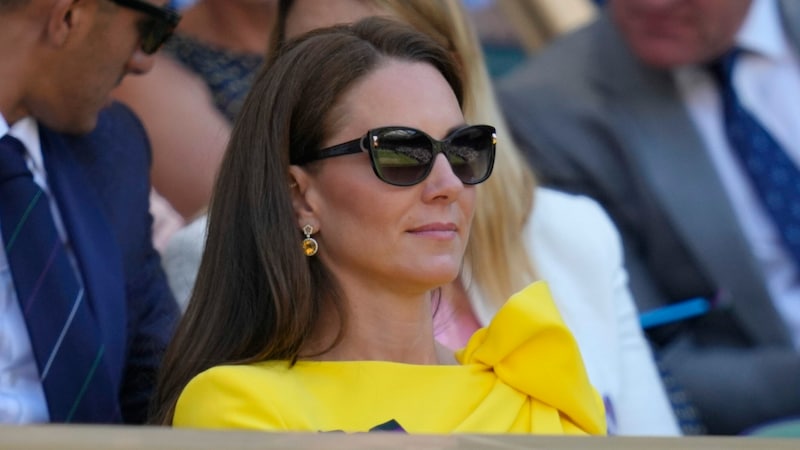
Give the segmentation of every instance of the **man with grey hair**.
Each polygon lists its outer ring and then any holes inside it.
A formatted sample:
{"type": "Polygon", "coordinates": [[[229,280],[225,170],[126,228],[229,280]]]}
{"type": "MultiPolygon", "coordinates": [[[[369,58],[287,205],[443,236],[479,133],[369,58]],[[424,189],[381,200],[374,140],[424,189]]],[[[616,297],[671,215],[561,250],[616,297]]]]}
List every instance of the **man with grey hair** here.
{"type": "Polygon", "coordinates": [[[499,86],[502,105],[516,137],[545,184],[594,197],[604,205],[623,234],[632,291],[642,313],[677,305],[678,311],[689,305],[711,305],[709,313],[673,322],[664,314],[660,325],[648,331],[665,365],[689,393],[710,433],[735,434],[764,422],[800,413],[800,136],[800,4],[797,0],[609,0],[596,22],[560,40],[503,81],[499,86]]]}

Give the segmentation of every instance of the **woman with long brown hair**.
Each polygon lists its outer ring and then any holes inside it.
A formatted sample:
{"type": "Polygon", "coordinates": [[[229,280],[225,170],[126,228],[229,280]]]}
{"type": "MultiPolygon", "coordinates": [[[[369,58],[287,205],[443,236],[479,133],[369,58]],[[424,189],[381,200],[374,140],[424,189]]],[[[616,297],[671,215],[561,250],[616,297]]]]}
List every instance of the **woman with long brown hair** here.
{"type": "Polygon", "coordinates": [[[476,333],[463,350],[454,354],[434,340],[433,317],[441,287],[458,277],[468,241],[477,186],[491,175],[497,136],[493,126],[467,124],[462,114],[463,84],[450,53],[428,37],[394,21],[372,18],[353,25],[318,30],[283,47],[258,77],[233,130],[210,209],[207,245],[188,310],[164,361],[158,391],[156,421],[179,426],[307,431],[394,429],[426,433],[477,432],[604,433],[603,404],[588,381],[574,340],[562,322],[543,282],[531,286],[508,300],[490,326],[476,333]]]}
{"type": "Polygon", "coordinates": [[[465,258],[466,268],[456,280],[443,288],[440,306],[435,317],[436,339],[452,348],[461,348],[477,328],[487,325],[511,294],[538,279],[547,280],[561,314],[578,341],[590,379],[603,397],[607,407],[609,433],[632,435],[675,435],[680,433],[649,348],[639,324],[636,308],[628,286],[619,234],[606,214],[597,203],[586,197],[575,196],[538,186],[533,172],[510,137],[496,100],[479,42],[461,0],[279,0],[274,45],[313,29],[376,15],[397,19],[432,37],[451,52],[459,63],[464,81],[463,115],[469,123],[492,123],[503,138],[498,143],[494,174],[478,191],[472,230],[465,258]]]}

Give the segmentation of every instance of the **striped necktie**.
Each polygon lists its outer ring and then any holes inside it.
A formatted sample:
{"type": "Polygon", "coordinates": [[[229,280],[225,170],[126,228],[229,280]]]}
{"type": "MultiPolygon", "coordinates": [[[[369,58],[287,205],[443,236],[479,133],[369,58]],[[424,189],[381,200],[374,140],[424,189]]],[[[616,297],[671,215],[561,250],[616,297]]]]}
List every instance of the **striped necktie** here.
{"type": "Polygon", "coordinates": [[[24,159],[25,149],[20,140],[6,134],[0,141],[0,226],[3,242],[19,304],[25,320],[52,422],[106,422],[119,420],[117,396],[103,360],[103,347],[97,327],[76,271],[71,264],[63,243],[56,230],[47,195],[34,181],[24,159]]]}
{"type": "Polygon", "coordinates": [[[732,79],[735,62],[742,50],[735,49],[713,63],[708,67],[718,83],[724,110],[724,126],[728,141],[740,161],[742,167],[749,177],[753,188],[779,233],[780,237],[797,268],[800,269],[800,169],[771,134],[742,105],[734,88],[732,79]]]}

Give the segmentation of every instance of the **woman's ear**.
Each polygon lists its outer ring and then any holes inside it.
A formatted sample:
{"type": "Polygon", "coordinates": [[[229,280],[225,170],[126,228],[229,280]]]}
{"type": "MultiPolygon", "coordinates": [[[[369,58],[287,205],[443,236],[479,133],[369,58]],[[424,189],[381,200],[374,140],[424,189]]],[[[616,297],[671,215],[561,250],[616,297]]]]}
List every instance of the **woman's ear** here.
{"type": "Polygon", "coordinates": [[[298,225],[301,228],[307,225],[311,225],[315,231],[319,229],[319,221],[316,212],[316,189],[313,182],[314,181],[310,174],[300,166],[292,165],[289,168],[289,186],[292,198],[292,203],[298,225]]]}

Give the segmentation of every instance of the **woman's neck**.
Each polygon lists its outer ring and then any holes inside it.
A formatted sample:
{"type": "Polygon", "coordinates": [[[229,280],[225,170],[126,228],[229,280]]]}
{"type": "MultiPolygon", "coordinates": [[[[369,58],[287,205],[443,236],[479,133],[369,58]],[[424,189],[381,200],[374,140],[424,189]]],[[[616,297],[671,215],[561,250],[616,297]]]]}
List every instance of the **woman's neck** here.
{"type": "MultiPolygon", "coordinates": [[[[338,344],[328,351],[310,359],[334,361],[378,360],[414,364],[455,364],[452,353],[435,342],[433,331],[431,297],[437,298],[438,292],[427,292],[417,295],[407,295],[388,292],[380,289],[365,289],[361,286],[356,293],[345,288],[343,294],[343,305],[347,315],[344,332],[338,344]]],[[[326,321],[314,341],[319,345],[311,345],[308,354],[318,353],[334,342],[339,322],[334,320],[326,321]]],[[[332,306],[323,313],[323,317],[335,317],[332,306]]]]}
{"type": "Polygon", "coordinates": [[[473,310],[468,294],[461,281],[458,279],[441,288],[441,297],[434,316],[434,325],[435,339],[448,348],[457,349],[464,347],[472,335],[481,325],[473,310]]]}
{"type": "Polygon", "coordinates": [[[237,52],[265,54],[274,22],[276,2],[241,2],[226,0],[206,0],[201,1],[184,11],[182,20],[178,31],[213,46],[237,52]]]}

